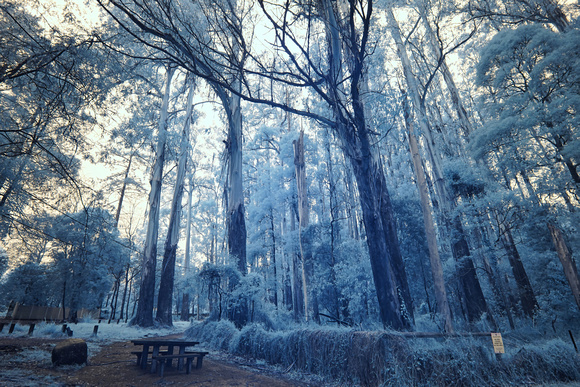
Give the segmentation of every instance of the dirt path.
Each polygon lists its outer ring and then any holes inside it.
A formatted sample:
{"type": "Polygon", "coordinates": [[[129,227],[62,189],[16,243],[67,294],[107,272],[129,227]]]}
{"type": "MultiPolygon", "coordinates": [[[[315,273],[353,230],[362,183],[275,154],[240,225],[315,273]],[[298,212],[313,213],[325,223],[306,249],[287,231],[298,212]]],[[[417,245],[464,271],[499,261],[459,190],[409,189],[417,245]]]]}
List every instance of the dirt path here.
{"type": "Polygon", "coordinates": [[[83,386],[167,386],[265,386],[270,387],[315,386],[320,384],[292,380],[283,372],[264,366],[250,368],[240,364],[236,364],[234,359],[228,359],[226,355],[211,352],[204,358],[202,369],[193,369],[190,375],[176,369],[166,370],[164,378],[141,369],[135,365],[135,356],[130,353],[136,349],[132,342],[118,342],[104,346],[95,354],[89,353],[89,361],[87,366],[76,366],[52,367],[50,356],[53,347],[59,340],[32,338],[0,338],[0,386],[36,386],[40,385],[83,386]]]}

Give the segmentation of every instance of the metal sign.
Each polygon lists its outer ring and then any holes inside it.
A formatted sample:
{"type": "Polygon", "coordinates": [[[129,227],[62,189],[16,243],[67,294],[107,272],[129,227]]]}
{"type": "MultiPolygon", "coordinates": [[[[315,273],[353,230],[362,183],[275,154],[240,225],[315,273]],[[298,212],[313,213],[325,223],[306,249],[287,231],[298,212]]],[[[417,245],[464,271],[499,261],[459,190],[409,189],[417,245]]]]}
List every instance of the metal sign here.
{"type": "Polygon", "coordinates": [[[502,338],[501,333],[491,333],[491,337],[494,349],[495,354],[501,353],[505,353],[505,351],[502,338]]]}

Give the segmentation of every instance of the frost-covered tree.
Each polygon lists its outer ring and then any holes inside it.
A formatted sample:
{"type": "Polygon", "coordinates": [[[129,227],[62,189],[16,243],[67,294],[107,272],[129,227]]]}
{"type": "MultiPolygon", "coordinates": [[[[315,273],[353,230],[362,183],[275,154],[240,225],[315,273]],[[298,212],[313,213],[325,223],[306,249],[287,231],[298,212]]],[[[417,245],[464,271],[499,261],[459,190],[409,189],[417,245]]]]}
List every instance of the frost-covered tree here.
{"type": "Polygon", "coordinates": [[[578,152],[580,141],[578,113],[580,90],[578,86],[580,57],[579,32],[573,27],[561,32],[556,32],[540,24],[532,24],[499,32],[483,50],[477,72],[478,83],[486,91],[483,102],[487,115],[486,126],[474,134],[472,146],[476,157],[486,157],[499,175],[503,173],[508,183],[514,182],[536,207],[538,216],[544,220],[577,303],[580,308],[580,282],[563,227],[575,213],[580,203],[578,199],[580,154],[578,152]]]}

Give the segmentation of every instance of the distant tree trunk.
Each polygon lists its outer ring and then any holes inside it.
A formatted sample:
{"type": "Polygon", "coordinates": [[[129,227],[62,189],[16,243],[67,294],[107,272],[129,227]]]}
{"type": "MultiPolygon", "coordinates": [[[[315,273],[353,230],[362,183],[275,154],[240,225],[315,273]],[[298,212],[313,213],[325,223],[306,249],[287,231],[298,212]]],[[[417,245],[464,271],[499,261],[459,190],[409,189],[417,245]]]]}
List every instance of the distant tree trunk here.
{"type": "Polygon", "coordinates": [[[309,319],[309,304],[306,265],[310,264],[305,261],[310,257],[305,254],[306,250],[310,250],[310,246],[305,246],[303,234],[309,225],[309,211],[306,180],[305,169],[304,144],[303,131],[301,131],[298,141],[294,140],[294,160],[297,188],[299,223],[299,228],[298,232],[300,257],[298,262],[301,274],[302,289],[304,304],[304,317],[307,322],[309,319]]]}
{"type": "Polygon", "coordinates": [[[442,265],[438,249],[437,238],[428,188],[416,138],[413,125],[413,117],[407,101],[406,93],[403,92],[403,104],[404,108],[405,122],[407,129],[408,140],[418,187],[428,248],[434,287],[435,296],[437,303],[437,309],[441,319],[443,320],[444,331],[448,333],[453,333],[454,331],[450,309],[446,291],[442,265]]]}
{"type": "Polygon", "coordinates": [[[464,131],[463,135],[467,137],[473,130],[473,129],[466,111],[463,105],[459,92],[445,58],[443,56],[442,48],[437,44],[438,39],[428,19],[425,5],[418,6],[419,13],[427,34],[427,39],[432,52],[437,60],[440,61],[440,69],[444,79],[447,89],[450,94],[452,104],[458,116],[459,122],[464,131]]]}
{"type": "Polygon", "coordinates": [[[185,182],[189,145],[189,135],[192,117],[193,103],[193,97],[195,88],[193,83],[190,79],[189,93],[187,98],[186,119],[182,132],[177,173],[168,229],[164,252],[158,296],[158,303],[156,321],[165,326],[172,326],[172,318],[175,265],[177,245],[179,241],[179,233],[182,208],[182,200],[185,182]]]}
{"type": "Polygon", "coordinates": [[[283,246],[282,253],[283,253],[281,266],[282,272],[282,279],[283,283],[282,287],[283,295],[283,300],[286,310],[293,310],[293,295],[291,275],[291,269],[292,265],[289,257],[293,256],[293,254],[288,254],[287,243],[287,239],[286,235],[288,234],[287,215],[286,209],[282,210],[283,216],[281,228],[281,234],[283,246]]]}
{"type": "Polygon", "coordinates": [[[336,319],[338,324],[340,325],[340,321],[346,321],[348,317],[348,311],[341,319],[339,295],[341,293],[337,287],[336,274],[336,261],[335,246],[340,235],[339,224],[339,207],[336,192],[336,183],[334,177],[330,138],[330,133],[326,132],[324,136],[324,142],[326,150],[327,160],[326,159],[327,169],[327,173],[329,184],[329,191],[330,235],[330,266],[331,302],[331,308],[334,312],[334,316],[336,319]]]}
{"type": "MultiPolygon", "coordinates": [[[[189,179],[190,186],[189,184],[187,207],[187,215],[185,253],[183,274],[186,279],[189,273],[189,269],[191,257],[190,253],[191,247],[191,233],[192,211],[192,201],[194,185],[193,174],[190,174],[189,179]]],[[[181,317],[181,321],[188,321],[190,313],[189,311],[190,303],[190,296],[188,292],[184,291],[182,300],[181,317]]]]}
{"type": "Polygon", "coordinates": [[[350,168],[345,164],[345,168],[350,169],[345,172],[344,180],[345,186],[347,193],[348,201],[346,206],[346,210],[348,219],[349,233],[353,239],[358,240],[360,239],[358,220],[357,212],[355,204],[356,200],[355,197],[353,183],[351,177],[350,168]]]}
{"type": "Polygon", "coordinates": [[[548,227],[555,247],[564,270],[564,273],[568,281],[578,308],[580,309],[580,280],[579,280],[577,267],[572,255],[565,242],[563,234],[559,228],[552,223],[548,223],[548,227]]]}
{"type": "Polygon", "coordinates": [[[162,104],[159,122],[159,130],[157,148],[155,162],[153,166],[151,185],[151,189],[149,197],[149,217],[143,258],[141,272],[141,283],[136,314],[131,324],[146,327],[153,326],[153,312],[155,289],[156,262],[158,233],[160,200],[163,175],[163,170],[165,159],[165,146],[167,134],[167,121],[171,81],[175,70],[172,66],[167,69],[167,81],[162,104]]]}
{"type": "Polygon", "coordinates": [[[510,229],[506,229],[502,231],[500,230],[501,235],[500,238],[502,245],[507,254],[509,263],[510,263],[516,284],[518,288],[518,292],[524,314],[530,318],[533,318],[535,310],[539,307],[530,282],[522,262],[511,233],[510,229]]]}
{"type": "Polygon", "coordinates": [[[271,236],[272,242],[270,251],[271,263],[273,270],[273,281],[274,285],[273,294],[273,302],[276,308],[278,307],[278,287],[276,255],[276,238],[274,224],[274,213],[272,207],[270,210],[270,218],[271,236]]]}
{"type": "MultiPolygon", "coordinates": [[[[293,244],[292,253],[291,283],[292,285],[292,302],[295,321],[300,321],[304,316],[304,296],[302,276],[302,262],[301,262],[298,249],[293,244]]],[[[291,231],[296,231],[296,219],[298,215],[297,205],[294,201],[291,205],[290,213],[291,219],[291,231]]]]}
{"type": "Polygon", "coordinates": [[[127,285],[129,288],[128,292],[128,296],[126,304],[125,319],[125,323],[127,322],[130,316],[129,315],[129,311],[131,296],[132,292],[133,276],[132,274],[127,284],[127,285]]]}
{"type": "Polygon", "coordinates": [[[120,310],[120,315],[118,319],[123,320],[126,314],[124,310],[125,308],[127,293],[129,285],[129,276],[130,264],[128,263],[125,268],[125,283],[122,300],[120,310]]]}
{"type": "Polygon", "coordinates": [[[508,302],[507,298],[505,294],[504,286],[502,285],[501,278],[498,282],[495,272],[491,266],[487,257],[483,256],[484,269],[488,275],[489,281],[493,291],[496,295],[499,304],[501,308],[506,314],[511,330],[515,329],[515,326],[511,309],[511,306],[508,302]]]}
{"type": "Polygon", "coordinates": [[[115,216],[115,220],[114,227],[117,227],[118,225],[119,220],[122,206],[126,189],[128,177],[129,174],[132,161],[133,153],[131,153],[125,173],[118,204],[115,216]]]}
{"type": "Polygon", "coordinates": [[[119,292],[121,275],[117,276],[119,277],[115,277],[115,281],[114,285],[112,298],[111,303],[111,313],[110,313],[108,322],[110,323],[111,321],[115,319],[116,315],[117,306],[118,294],[119,292]]]}

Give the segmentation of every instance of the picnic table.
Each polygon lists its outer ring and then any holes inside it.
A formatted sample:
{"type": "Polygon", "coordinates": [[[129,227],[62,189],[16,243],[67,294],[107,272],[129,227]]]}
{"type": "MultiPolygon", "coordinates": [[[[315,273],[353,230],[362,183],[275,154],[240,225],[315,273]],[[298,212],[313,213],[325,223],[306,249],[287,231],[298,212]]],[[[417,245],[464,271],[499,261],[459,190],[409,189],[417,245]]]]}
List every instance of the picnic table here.
{"type": "MultiPolygon", "coordinates": [[[[157,359],[161,359],[160,350],[163,347],[167,347],[166,351],[163,351],[163,355],[167,357],[170,366],[172,358],[177,358],[179,362],[179,368],[182,368],[182,360],[187,358],[186,348],[199,344],[199,342],[190,340],[180,339],[152,338],[148,338],[144,339],[139,339],[130,341],[135,345],[141,345],[143,350],[135,352],[137,356],[139,365],[142,369],[146,369],[148,361],[149,354],[152,354],[151,374],[156,372],[157,359]],[[175,347],[179,348],[177,355],[173,354],[175,347]]],[[[199,353],[202,359],[205,353],[199,353]]],[[[189,365],[191,360],[188,360],[189,365]]]]}

